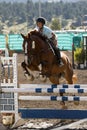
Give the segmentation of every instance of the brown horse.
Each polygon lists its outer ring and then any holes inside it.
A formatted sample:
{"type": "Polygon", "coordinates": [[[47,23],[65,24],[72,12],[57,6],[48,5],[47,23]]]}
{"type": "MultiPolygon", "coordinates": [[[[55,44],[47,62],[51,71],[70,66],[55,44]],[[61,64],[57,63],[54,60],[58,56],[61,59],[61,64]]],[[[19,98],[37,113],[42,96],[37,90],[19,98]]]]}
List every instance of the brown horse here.
{"type": "Polygon", "coordinates": [[[71,63],[68,57],[62,52],[61,51],[61,56],[63,64],[64,64],[63,66],[59,66],[57,62],[57,57],[56,59],[55,53],[47,38],[48,37],[42,36],[43,35],[36,31],[31,31],[27,36],[25,36],[22,34],[21,34],[24,40],[23,43],[23,49],[25,53],[25,59],[23,63],[22,64],[23,69],[25,70],[26,74],[30,75],[29,70],[28,72],[28,68],[33,71],[39,71],[41,75],[48,77],[51,82],[55,84],[59,84],[59,80],[62,75],[63,75],[66,80],[68,84],[74,84],[77,79],[77,78],[73,73],[73,68],[71,63]],[[41,64],[41,68],[39,67],[41,64]]]}
{"type": "MultiPolygon", "coordinates": [[[[30,75],[30,72],[27,70],[29,69],[33,71],[39,71],[41,75],[48,77],[51,82],[55,84],[59,84],[59,80],[62,75],[63,75],[66,80],[68,84],[73,84],[77,79],[77,78],[73,73],[73,68],[69,59],[63,52],[61,52],[61,56],[63,64],[63,66],[59,66],[57,62],[57,59],[54,51],[52,47],[49,42],[49,39],[46,37],[41,35],[39,32],[35,31],[31,31],[27,36],[24,36],[22,33],[23,40],[24,38],[23,45],[23,49],[25,53],[25,58],[23,63],[22,61],[22,66],[25,71],[26,74],[29,75],[30,75]],[[39,67],[40,66],[42,67],[39,67]]],[[[65,103],[63,100],[61,103],[63,109],[66,109],[65,103]]],[[[60,96],[63,96],[63,93],[60,93],[60,96]]]]}

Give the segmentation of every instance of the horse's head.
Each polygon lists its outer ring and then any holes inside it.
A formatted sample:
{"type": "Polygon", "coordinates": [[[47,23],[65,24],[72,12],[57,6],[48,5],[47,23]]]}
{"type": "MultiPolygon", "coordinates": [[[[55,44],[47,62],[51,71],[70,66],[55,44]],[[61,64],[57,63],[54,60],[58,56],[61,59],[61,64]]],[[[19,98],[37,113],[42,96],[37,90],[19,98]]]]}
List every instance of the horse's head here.
{"type": "Polygon", "coordinates": [[[41,45],[41,41],[39,37],[40,37],[38,32],[36,31],[32,31],[27,34],[29,35],[24,36],[26,35],[21,34],[21,35],[23,39],[23,45],[22,45],[25,56],[25,63],[28,65],[32,63],[37,63],[37,61],[39,65],[39,58],[38,54],[43,50],[40,48],[42,44],[41,45]]]}
{"type": "Polygon", "coordinates": [[[33,52],[31,51],[33,47],[34,49],[34,41],[31,40],[30,35],[31,34],[26,35],[26,36],[22,34],[21,35],[23,39],[23,44],[22,45],[25,56],[25,61],[27,65],[31,63],[32,55],[31,53],[33,52]]]}
{"type": "MultiPolygon", "coordinates": [[[[46,38],[42,36],[39,32],[35,31],[32,31],[27,34],[29,35],[24,36],[22,33],[21,35],[24,40],[23,41],[23,46],[22,44],[23,48],[23,49],[25,53],[30,53],[27,51],[33,50],[31,49],[35,49],[36,45],[37,47],[39,43],[41,45],[41,40],[45,40],[44,39],[46,38]],[[40,40],[38,39],[42,39],[40,40]]],[[[39,47],[40,47],[40,46],[39,45],[39,47]]]]}
{"type": "Polygon", "coordinates": [[[32,61],[32,63],[36,61],[34,60],[38,60],[36,62],[40,63],[41,62],[43,61],[43,58],[40,62],[40,57],[44,57],[45,54],[47,54],[47,52],[51,50],[49,44],[45,42],[47,42],[47,37],[43,36],[43,35],[36,31],[32,31],[27,34],[29,35],[23,36],[25,35],[21,34],[24,40],[23,43],[23,49],[25,54],[25,58],[28,59],[28,62],[25,63],[30,64],[31,64],[32,61]]]}

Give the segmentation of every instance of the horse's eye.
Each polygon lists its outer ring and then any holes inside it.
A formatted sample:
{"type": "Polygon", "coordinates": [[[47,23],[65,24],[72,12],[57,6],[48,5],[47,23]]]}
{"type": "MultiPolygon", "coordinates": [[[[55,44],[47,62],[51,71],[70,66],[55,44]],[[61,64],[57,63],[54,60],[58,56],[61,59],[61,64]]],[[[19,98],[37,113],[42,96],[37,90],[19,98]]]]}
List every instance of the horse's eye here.
{"type": "Polygon", "coordinates": [[[35,41],[32,41],[32,49],[35,49],[35,41]]]}

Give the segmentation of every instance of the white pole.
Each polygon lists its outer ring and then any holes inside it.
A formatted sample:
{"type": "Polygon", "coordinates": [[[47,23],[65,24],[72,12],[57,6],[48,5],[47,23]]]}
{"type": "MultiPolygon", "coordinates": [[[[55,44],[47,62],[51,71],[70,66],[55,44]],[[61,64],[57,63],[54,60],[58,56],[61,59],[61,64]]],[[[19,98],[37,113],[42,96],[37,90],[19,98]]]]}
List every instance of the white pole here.
{"type": "Polygon", "coordinates": [[[19,96],[19,98],[17,99],[22,100],[35,101],[35,100],[39,101],[43,101],[41,100],[45,101],[63,101],[63,99],[64,98],[67,98],[66,101],[78,101],[79,98],[79,101],[87,101],[87,97],[85,96],[80,96],[82,97],[78,96],[74,97],[75,96],[62,96],[64,97],[62,98],[63,97],[59,96],[53,98],[55,99],[51,100],[52,97],[50,96],[19,96]],[[75,99],[76,97],[77,99],[78,100],[75,99]]]}
{"type": "Polygon", "coordinates": [[[41,17],[41,0],[39,0],[39,17],[41,17]]]}
{"type": "Polygon", "coordinates": [[[27,92],[32,93],[61,93],[59,92],[64,93],[87,93],[87,88],[82,88],[84,89],[80,88],[78,89],[74,88],[71,88],[67,89],[69,88],[65,89],[55,88],[53,89],[49,88],[51,89],[45,88],[36,88],[38,89],[30,88],[1,88],[0,91],[1,93],[8,92],[21,93],[29,93],[27,92]]]}
{"type": "Polygon", "coordinates": [[[6,42],[5,55],[5,57],[9,57],[9,51],[8,38],[8,34],[5,35],[6,42]]]}

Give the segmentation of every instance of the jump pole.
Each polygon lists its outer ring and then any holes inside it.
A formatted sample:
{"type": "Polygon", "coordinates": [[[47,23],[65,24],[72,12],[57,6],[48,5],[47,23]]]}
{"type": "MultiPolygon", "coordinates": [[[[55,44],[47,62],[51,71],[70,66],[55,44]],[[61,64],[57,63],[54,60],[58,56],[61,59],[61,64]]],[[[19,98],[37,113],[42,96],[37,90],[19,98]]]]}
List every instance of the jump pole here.
{"type": "Polygon", "coordinates": [[[19,84],[19,87],[22,88],[27,88],[25,89],[30,88],[35,88],[33,89],[38,88],[87,88],[87,84],[58,84],[60,85],[53,84],[19,84]]]}
{"type": "Polygon", "coordinates": [[[5,57],[9,57],[9,49],[8,38],[8,34],[5,35],[6,42],[5,55],[5,57]]]}
{"type": "Polygon", "coordinates": [[[55,89],[51,88],[35,88],[37,89],[31,88],[0,88],[0,93],[7,93],[11,92],[16,93],[87,93],[87,88],[65,88],[67,89],[61,88],[53,88],[55,89]]]}
{"type": "Polygon", "coordinates": [[[78,96],[19,96],[19,98],[17,99],[22,100],[27,101],[25,100],[30,101],[87,101],[87,96],[80,96],[82,97],[78,96]]]}

